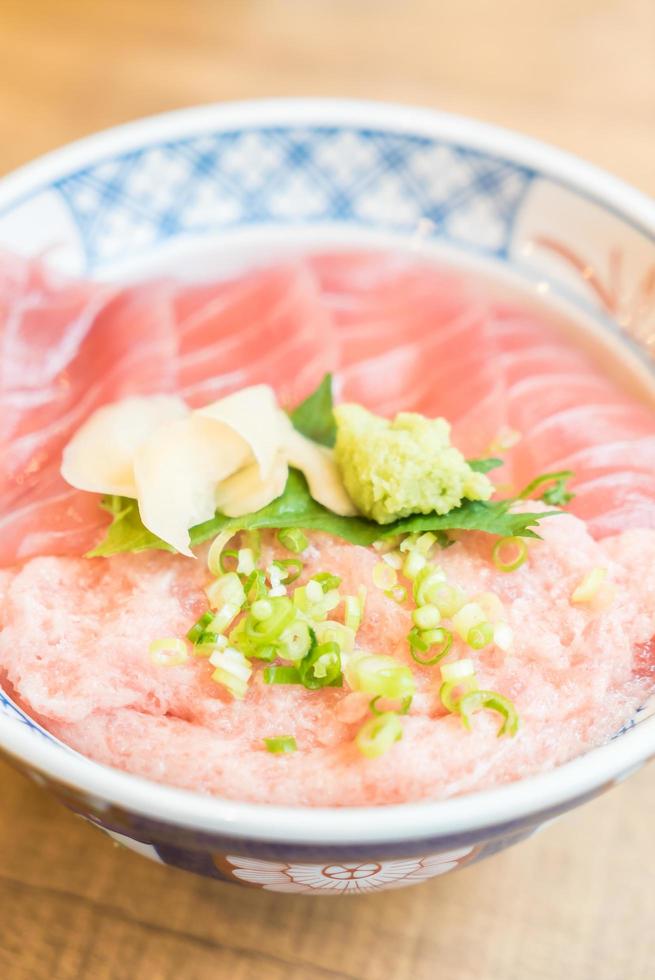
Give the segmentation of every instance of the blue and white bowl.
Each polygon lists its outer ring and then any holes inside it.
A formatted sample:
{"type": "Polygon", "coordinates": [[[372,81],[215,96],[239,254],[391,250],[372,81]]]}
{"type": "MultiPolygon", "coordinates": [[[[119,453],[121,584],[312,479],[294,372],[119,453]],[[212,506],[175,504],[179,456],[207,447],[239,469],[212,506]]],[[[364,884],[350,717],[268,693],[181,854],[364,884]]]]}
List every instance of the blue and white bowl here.
{"type": "MultiPolygon", "coordinates": [[[[632,350],[646,376],[655,374],[655,204],[607,174],[551,148],[480,123],[422,110],[344,101],[303,100],[258,102],[199,108],[141,121],[86,139],[47,156],[0,181],[0,245],[30,256],[47,252],[50,261],[64,271],[102,278],[130,277],[170,268],[198,277],[242,257],[309,243],[408,244],[420,237],[422,248],[445,253],[519,281],[570,306],[632,350]]],[[[521,840],[554,817],[602,792],[655,755],[655,719],[646,708],[612,741],[555,770],[493,790],[444,801],[371,808],[296,808],[233,802],[158,785],[89,761],[52,738],[0,693],[0,747],[9,759],[68,806],[125,844],[153,859],[222,880],[275,891],[332,894],[357,893],[412,884],[477,860],[521,840]]]]}

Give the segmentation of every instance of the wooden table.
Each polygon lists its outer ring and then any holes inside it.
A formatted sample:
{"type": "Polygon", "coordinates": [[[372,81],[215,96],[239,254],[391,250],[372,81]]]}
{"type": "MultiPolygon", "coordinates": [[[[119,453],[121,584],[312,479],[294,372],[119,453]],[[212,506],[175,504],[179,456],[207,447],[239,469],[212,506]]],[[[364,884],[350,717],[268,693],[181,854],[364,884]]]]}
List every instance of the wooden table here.
{"type": "MultiPolygon", "coordinates": [[[[44,794],[2,765],[0,775],[0,976],[9,980],[190,980],[194,978],[426,980],[648,980],[655,976],[655,858],[654,854],[655,770],[647,770],[607,796],[570,815],[525,844],[460,873],[403,891],[334,901],[237,890],[155,866],[124,850],[50,801],[44,794]]],[[[268,95],[322,94],[397,99],[472,114],[550,140],[595,161],[655,194],[655,0],[403,0],[1,0],[0,6],[0,173],[70,139],[141,115],[198,102],[268,95]]]]}

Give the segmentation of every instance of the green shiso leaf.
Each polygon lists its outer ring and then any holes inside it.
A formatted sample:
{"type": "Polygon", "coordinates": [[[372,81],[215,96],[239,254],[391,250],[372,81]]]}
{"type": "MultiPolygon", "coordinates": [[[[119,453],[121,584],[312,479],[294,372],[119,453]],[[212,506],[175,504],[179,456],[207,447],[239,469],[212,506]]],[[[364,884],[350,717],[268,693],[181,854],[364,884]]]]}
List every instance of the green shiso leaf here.
{"type": "MultiPolygon", "coordinates": [[[[342,517],[326,509],[311,497],[305,478],[299,471],[291,469],[283,494],[262,510],[237,518],[229,518],[219,514],[209,521],[190,529],[191,546],[195,546],[213,537],[220,532],[291,527],[324,532],[354,544],[367,546],[378,540],[400,534],[429,531],[440,532],[474,530],[500,536],[539,537],[533,529],[544,517],[559,513],[555,511],[534,513],[528,512],[511,513],[513,499],[487,502],[468,501],[444,515],[431,514],[415,515],[384,525],[359,517],[342,517]]],[[[155,549],[172,550],[168,545],[146,530],[140,520],[136,501],[126,498],[111,498],[122,502],[111,510],[115,518],[105,538],[87,557],[106,556],[122,552],[155,549]]]]}
{"type": "MultiPolygon", "coordinates": [[[[256,512],[237,518],[230,518],[218,513],[210,520],[190,529],[191,547],[196,546],[224,531],[294,528],[324,532],[357,545],[367,546],[378,540],[400,534],[430,531],[436,533],[442,548],[452,543],[447,536],[450,531],[473,530],[501,536],[539,537],[533,529],[543,518],[559,513],[558,511],[513,513],[511,509],[517,498],[495,501],[465,501],[447,514],[417,514],[383,525],[362,517],[342,517],[328,510],[312,498],[303,474],[291,468],[284,492],[267,506],[256,512]]],[[[120,553],[150,550],[175,551],[172,547],[145,528],[140,517],[136,500],[117,496],[103,497],[101,506],[112,514],[113,520],[101,542],[86,557],[106,557],[120,553]]],[[[327,374],[317,389],[290,414],[295,428],[309,438],[326,446],[333,446],[336,436],[332,394],[332,376],[327,374]]],[[[501,458],[469,460],[469,465],[477,472],[486,473],[502,465],[501,458]]]]}
{"type": "Polygon", "coordinates": [[[489,458],[471,459],[467,460],[468,464],[473,471],[485,474],[503,465],[504,460],[494,457],[489,458]]]}
{"type": "Polygon", "coordinates": [[[327,447],[333,447],[336,440],[336,425],[333,412],[332,375],[327,373],[316,390],[297,406],[290,416],[294,427],[306,437],[327,447]]]}
{"type": "Polygon", "coordinates": [[[137,500],[113,495],[103,497],[100,506],[112,514],[113,520],[101,542],[93,549],[86,553],[85,557],[105,557],[124,552],[138,552],[146,550],[165,550],[173,553],[175,549],[148,530],[142,523],[138,509],[137,500]]]}

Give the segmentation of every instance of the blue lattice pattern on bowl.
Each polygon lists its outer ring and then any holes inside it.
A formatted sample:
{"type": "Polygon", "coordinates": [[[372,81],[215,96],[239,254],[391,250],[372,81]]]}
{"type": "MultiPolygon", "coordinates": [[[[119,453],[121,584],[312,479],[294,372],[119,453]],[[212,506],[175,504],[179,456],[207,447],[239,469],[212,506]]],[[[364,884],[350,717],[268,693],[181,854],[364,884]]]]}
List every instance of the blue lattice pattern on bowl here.
{"type": "Polygon", "coordinates": [[[381,130],[328,127],[297,128],[280,126],[216,133],[158,144],[113,157],[68,175],[55,183],[79,227],[88,266],[94,268],[110,259],[148,248],[172,236],[190,232],[206,234],[239,226],[307,222],[344,222],[411,233],[422,221],[431,223],[432,234],[498,257],[507,254],[514,218],[534,173],[531,169],[465,147],[408,134],[393,134],[381,130]]]}

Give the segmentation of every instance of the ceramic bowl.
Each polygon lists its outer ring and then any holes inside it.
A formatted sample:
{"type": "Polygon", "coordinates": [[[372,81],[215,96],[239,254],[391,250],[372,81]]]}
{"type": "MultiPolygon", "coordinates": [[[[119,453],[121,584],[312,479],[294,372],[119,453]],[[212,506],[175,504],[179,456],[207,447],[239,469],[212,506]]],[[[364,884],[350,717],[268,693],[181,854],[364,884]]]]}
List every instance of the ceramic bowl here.
{"type": "MultiPolygon", "coordinates": [[[[474,121],[411,108],[343,101],[299,100],[209,106],[144,120],[94,136],[42,158],[0,182],[0,245],[30,255],[47,252],[50,262],[69,272],[112,279],[170,267],[199,276],[230,256],[301,243],[402,243],[420,239],[424,246],[518,279],[570,306],[630,349],[646,373],[655,371],[655,204],[612,177],[554,149],[474,121]]],[[[530,835],[545,822],[607,789],[655,754],[655,719],[644,709],[612,741],[555,770],[493,790],[444,801],[373,808],[310,809],[257,805],[206,797],[146,781],[84,759],[49,736],[0,693],[0,745],[9,760],[78,813],[126,845],[158,861],[250,887],[311,894],[349,894],[408,885],[474,862],[530,835]]]]}

